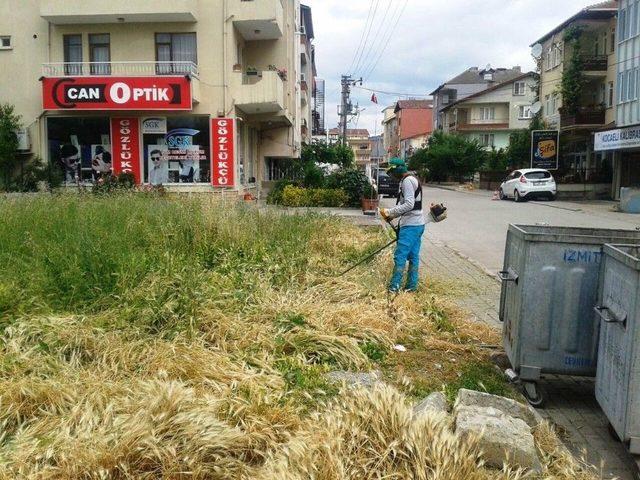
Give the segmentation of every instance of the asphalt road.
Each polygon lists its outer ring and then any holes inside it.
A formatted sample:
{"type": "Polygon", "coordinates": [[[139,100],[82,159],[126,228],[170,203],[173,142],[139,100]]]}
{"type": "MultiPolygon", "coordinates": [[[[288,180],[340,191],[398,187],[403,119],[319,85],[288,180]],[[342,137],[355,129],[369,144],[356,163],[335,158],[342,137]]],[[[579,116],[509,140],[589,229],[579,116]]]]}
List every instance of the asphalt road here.
{"type": "MultiPolygon", "coordinates": [[[[523,203],[516,203],[512,201],[491,201],[492,193],[484,191],[462,192],[427,187],[423,192],[425,203],[444,203],[448,208],[448,217],[446,221],[428,226],[426,235],[435,240],[443,243],[475,261],[491,272],[498,272],[502,267],[507,228],[511,223],[532,225],[538,223],[561,226],[634,229],[640,226],[640,215],[624,214],[612,211],[614,202],[594,202],[534,201],[523,203]]],[[[383,205],[390,206],[396,202],[391,199],[383,199],[383,205]]]]}

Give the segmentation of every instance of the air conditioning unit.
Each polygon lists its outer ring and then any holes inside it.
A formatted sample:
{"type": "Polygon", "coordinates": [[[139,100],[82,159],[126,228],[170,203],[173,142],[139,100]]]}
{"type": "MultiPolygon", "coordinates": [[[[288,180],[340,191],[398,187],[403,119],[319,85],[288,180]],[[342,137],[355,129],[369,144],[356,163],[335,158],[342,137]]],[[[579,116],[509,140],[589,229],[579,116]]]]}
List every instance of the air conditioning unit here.
{"type": "Polygon", "coordinates": [[[28,130],[24,129],[16,132],[18,139],[18,150],[24,152],[31,152],[31,143],[29,134],[28,130]]]}
{"type": "Polygon", "coordinates": [[[300,81],[302,82],[306,82],[306,74],[302,73],[301,73],[300,77],[300,81]]]}
{"type": "Polygon", "coordinates": [[[300,31],[299,29],[300,34],[305,35],[306,35],[306,28],[304,24],[302,25],[300,25],[300,31]]]}

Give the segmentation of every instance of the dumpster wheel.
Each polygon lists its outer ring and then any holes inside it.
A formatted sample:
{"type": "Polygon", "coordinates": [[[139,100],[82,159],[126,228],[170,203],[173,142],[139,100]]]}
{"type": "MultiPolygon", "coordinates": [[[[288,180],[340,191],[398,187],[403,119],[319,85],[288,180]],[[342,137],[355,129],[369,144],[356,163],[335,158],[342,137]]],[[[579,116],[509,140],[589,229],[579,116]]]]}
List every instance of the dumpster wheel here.
{"type": "Polygon", "coordinates": [[[530,405],[536,408],[542,408],[544,405],[544,399],[538,388],[537,383],[533,382],[523,381],[523,393],[525,397],[530,405]]]}

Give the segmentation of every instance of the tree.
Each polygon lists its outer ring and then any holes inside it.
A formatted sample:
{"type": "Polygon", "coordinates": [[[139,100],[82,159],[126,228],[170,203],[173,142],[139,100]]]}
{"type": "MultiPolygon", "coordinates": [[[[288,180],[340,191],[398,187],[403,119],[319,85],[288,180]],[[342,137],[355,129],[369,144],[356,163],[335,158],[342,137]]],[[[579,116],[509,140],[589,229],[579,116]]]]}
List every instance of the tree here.
{"type": "Polygon", "coordinates": [[[304,163],[311,162],[318,164],[325,164],[336,165],[345,168],[353,167],[355,157],[352,148],[338,144],[327,144],[326,142],[320,141],[303,147],[301,158],[304,163]]]}
{"type": "Polygon", "coordinates": [[[529,128],[518,130],[510,134],[509,146],[507,149],[508,166],[513,169],[526,167],[526,166],[530,165],[531,157],[531,132],[535,130],[541,130],[545,128],[545,126],[539,113],[531,121],[529,128]]]}
{"type": "Polygon", "coordinates": [[[0,170],[2,177],[2,182],[5,189],[9,188],[14,173],[18,163],[17,151],[18,147],[18,142],[17,131],[22,127],[20,115],[15,114],[15,106],[8,104],[0,104],[0,170]]]}
{"type": "Polygon", "coordinates": [[[410,165],[419,171],[428,171],[429,180],[441,181],[451,178],[461,181],[478,170],[484,163],[487,157],[487,153],[477,140],[470,140],[463,136],[455,134],[447,134],[439,130],[431,136],[428,142],[428,146],[425,152],[420,151],[416,152],[410,161],[410,165]]]}
{"type": "Polygon", "coordinates": [[[568,28],[564,36],[565,45],[570,45],[572,50],[568,64],[563,70],[560,88],[563,104],[563,110],[570,114],[574,114],[578,111],[586,80],[584,73],[584,64],[581,54],[581,37],[584,29],[578,25],[568,28]]]}

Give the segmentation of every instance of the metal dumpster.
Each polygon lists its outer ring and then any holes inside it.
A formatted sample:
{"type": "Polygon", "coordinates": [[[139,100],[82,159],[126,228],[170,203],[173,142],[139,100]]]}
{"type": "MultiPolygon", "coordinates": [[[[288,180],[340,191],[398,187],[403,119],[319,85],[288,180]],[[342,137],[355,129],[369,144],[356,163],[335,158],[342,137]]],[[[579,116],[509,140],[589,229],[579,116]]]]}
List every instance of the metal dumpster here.
{"type": "Polygon", "coordinates": [[[597,301],[602,250],[605,243],[640,243],[640,231],[579,228],[532,225],[509,225],[503,270],[499,273],[502,283],[500,306],[500,319],[503,323],[503,344],[515,372],[509,372],[511,377],[522,381],[525,395],[532,405],[539,406],[543,401],[536,384],[542,373],[594,376],[596,371],[598,337],[597,318],[593,311],[597,301]]]}
{"type": "Polygon", "coordinates": [[[594,308],[601,319],[598,363],[596,379],[596,398],[618,436],[623,442],[629,442],[630,451],[634,454],[640,454],[640,326],[638,322],[640,318],[640,248],[636,246],[605,245],[600,304],[594,308]]]}

